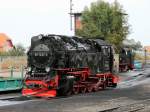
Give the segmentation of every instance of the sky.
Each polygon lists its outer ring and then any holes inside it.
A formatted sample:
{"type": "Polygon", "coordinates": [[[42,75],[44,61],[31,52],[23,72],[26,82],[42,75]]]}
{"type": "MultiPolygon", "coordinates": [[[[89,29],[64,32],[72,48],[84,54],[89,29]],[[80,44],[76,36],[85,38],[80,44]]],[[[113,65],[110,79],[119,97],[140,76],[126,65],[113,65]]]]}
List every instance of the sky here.
{"type": "MultiPolygon", "coordinates": [[[[74,32],[70,30],[70,15],[69,17],[70,5],[69,0],[0,0],[0,33],[6,33],[12,40],[14,44],[22,44],[26,47],[30,45],[30,41],[31,37],[36,35],[43,34],[57,34],[70,35],[74,35],[74,32]]],[[[150,45],[150,12],[149,14],[150,9],[149,4],[150,4],[150,0],[119,0],[117,1],[121,4],[128,15],[129,24],[131,25],[131,30],[132,28],[131,34],[127,36],[130,40],[132,38],[136,40],[136,41],[140,41],[143,45],[150,45]]],[[[95,1],[97,0],[72,0],[74,5],[73,6],[73,12],[79,12],[83,10],[85,6],[90,6],[90,3],[95,1]]],[[[115,0],[105,0],[104,1],[112,2],[115,0]]]]}

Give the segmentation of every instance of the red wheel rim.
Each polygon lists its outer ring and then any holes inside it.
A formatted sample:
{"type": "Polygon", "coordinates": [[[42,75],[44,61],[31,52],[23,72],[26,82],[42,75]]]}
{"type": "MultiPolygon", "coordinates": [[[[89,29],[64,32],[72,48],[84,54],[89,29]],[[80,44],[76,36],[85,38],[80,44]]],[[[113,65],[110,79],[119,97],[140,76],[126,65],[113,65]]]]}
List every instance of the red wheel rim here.
{"type": "Polygon", "coordinates": [[[97,92],[99,89],[99,87],[94,87],[94,91],[97,92]]]}
{"type": "Polygon", "coordinates": [[[82,87],[84,88],[81,88],[81,93],[86,93],[86,89],[87,91],[86,87],[82,87]]]}
{"type": "Polygon", "coordinates": [[[93,88],[92,87],[88,87],[88,92],[92,92],[93,88]]]}
{"type": "Polygon", "coordinates": [[[80,90],[79,91],[79,87],[74,87],[73,89],[73,93],[76,94],[78,94],[80,90]]]}

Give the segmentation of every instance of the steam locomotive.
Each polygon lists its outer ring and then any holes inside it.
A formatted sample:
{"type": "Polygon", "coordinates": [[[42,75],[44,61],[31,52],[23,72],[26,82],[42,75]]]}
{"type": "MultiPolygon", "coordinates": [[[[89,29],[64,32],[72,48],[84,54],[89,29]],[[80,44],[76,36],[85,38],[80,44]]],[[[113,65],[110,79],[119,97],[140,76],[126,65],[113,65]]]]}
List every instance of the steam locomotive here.
{"type": "Polygon", "coordinates": [[[132,50],[128,48],[122,48],[119,54],[119,71],[121,72],[125,72],[129,70],[133,70],[134,68],[134,56],[132,50]]]}
{"type": "Polygon", "coordinates": [[[112,73],[113,67],[113,50],[111,45],[100,39],[90,39],[79,37],[74,36],[54,35],[40,35],[32,37],[31,42],[31,46],[27,54],[28,58],[28,67],[25,79],[24,80],[24,87],[21,93],[25,96],[48,97],[54,97],[57,95],[66,95],[82,93],[94,91],[97,91],[101,89],[105,89],[107,87],[117,87],[118,77],[112,73]]]}

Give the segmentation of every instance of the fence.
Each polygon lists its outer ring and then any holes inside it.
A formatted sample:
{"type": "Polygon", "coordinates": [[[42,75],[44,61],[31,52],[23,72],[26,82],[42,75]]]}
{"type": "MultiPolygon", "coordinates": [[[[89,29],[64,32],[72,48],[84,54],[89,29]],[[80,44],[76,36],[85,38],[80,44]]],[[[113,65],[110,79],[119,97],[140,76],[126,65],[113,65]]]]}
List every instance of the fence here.
{"type": "Polygon", "coordinates": [[[27,57],[25,56],[0,56],[0,72],[1,70],[10,69],[12,67],[16,69],[20,69],[21,66],[26,66],[27,62],[27,57]]]}
{"type": "Polygon", "coordinates": [[[20,69],[16,70],[16,69],[12,67],[9,69],[5,70],[1,70],[0,73],[0,79],[5,78],[23,78],[25,74],[25,70],[23,66],[21,66],[20,69]]]}
{"type": "Polygon", "coordinates": [[[25,69],[27,62],[27,57],[25,56],[0,56],[0,75],[1,79],[3,77],[18,78],[22,78],[24,75],[25,71],[24,67],[25,69]]]}

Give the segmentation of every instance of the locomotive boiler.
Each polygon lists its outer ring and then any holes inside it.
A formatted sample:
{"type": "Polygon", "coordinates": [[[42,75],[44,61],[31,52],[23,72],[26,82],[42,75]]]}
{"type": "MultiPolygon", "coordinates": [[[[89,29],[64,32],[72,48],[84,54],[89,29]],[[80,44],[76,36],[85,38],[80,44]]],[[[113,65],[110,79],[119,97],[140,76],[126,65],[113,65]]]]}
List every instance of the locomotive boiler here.
{"type": "Polygon", "coordinates": [[[90,39],[79,37],[74,36],[54,35],[40,35],[32,37],[31,42],[31,46],[27,54],[28,58],[28,66],[25,81],[24,87],[22,91],[22,95],[30,95],[40,97],[53,97],[57,95],[68,95],[73,93],[76,94],[82,92],[82,93],[94,91],[98,91],[100,89],[104,89],[107,87],[116,87],[118,79],[118,77],[112,73],[113,65],[113,53],[112,46],[104,41],[100,39],[90,39]]]}

